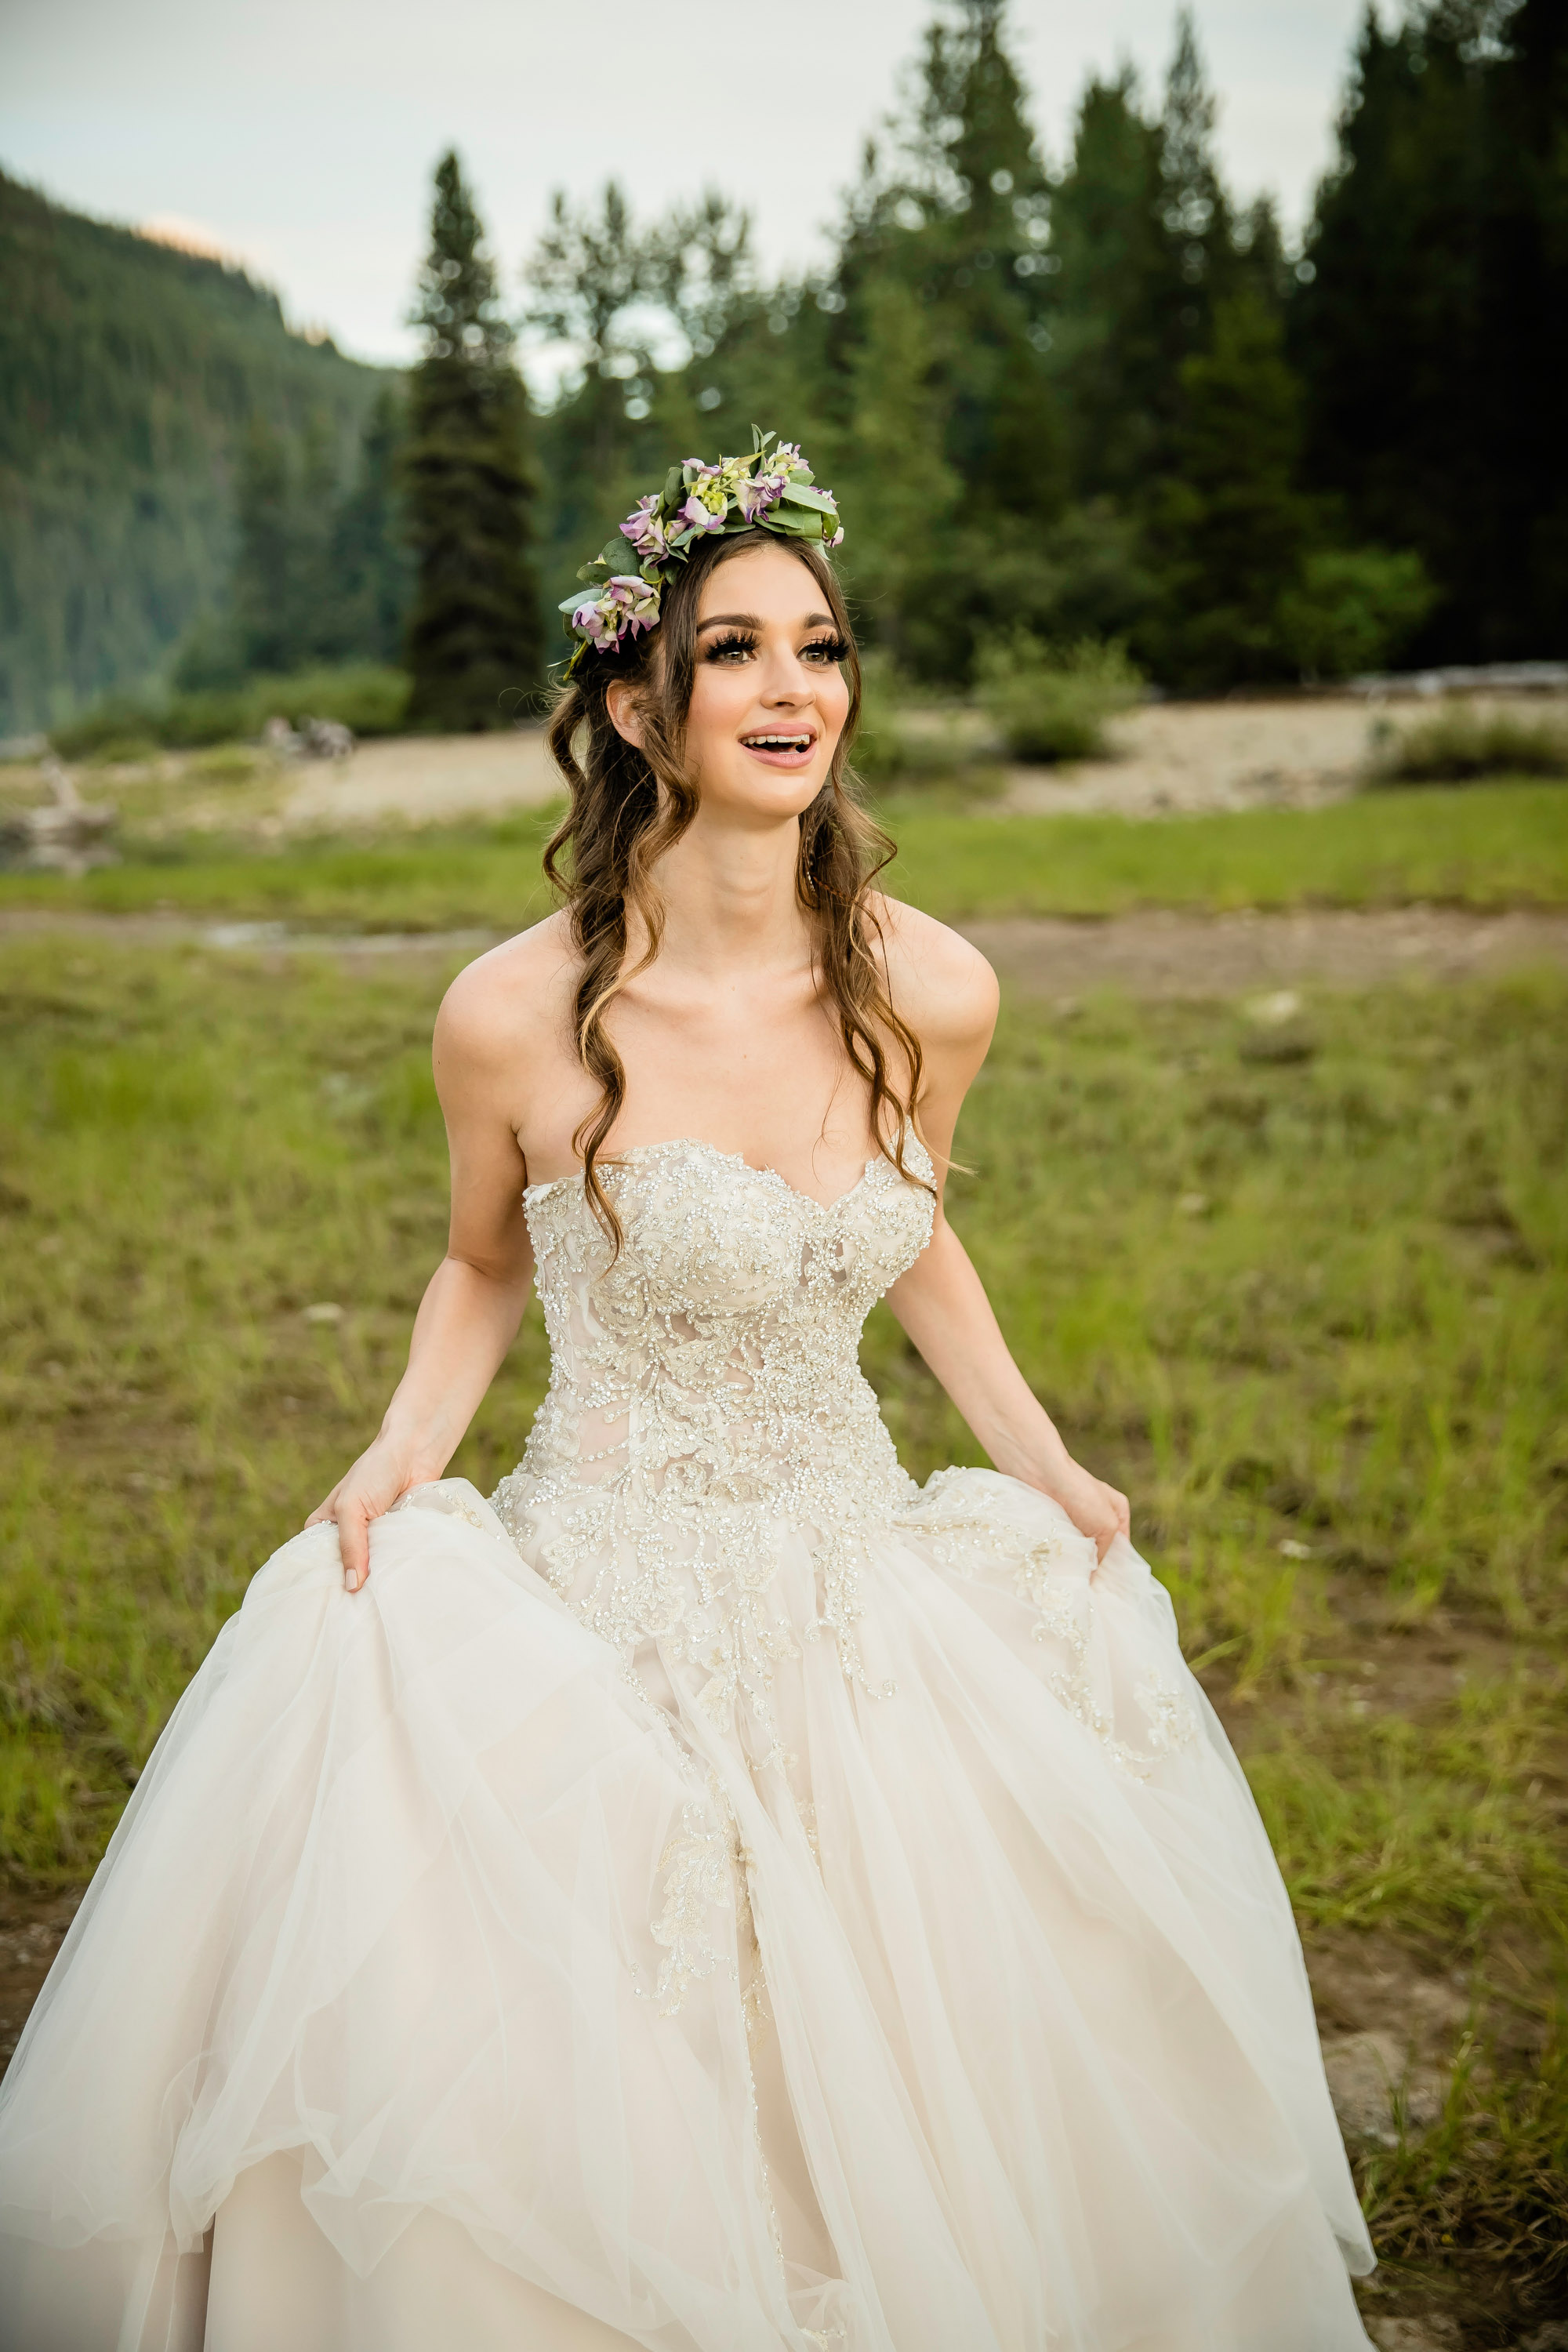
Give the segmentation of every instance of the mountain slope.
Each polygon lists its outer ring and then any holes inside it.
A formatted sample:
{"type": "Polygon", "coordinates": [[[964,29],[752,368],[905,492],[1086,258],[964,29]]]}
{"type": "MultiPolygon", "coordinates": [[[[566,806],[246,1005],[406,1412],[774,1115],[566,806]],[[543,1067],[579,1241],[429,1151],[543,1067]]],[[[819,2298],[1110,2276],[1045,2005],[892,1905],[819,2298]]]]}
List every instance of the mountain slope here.
{"type": "Polygon", "coordinates": [[[0,173],[0,735],[44,726],[108,688],[145,678],[200,608],[215,601],[226,577],[232,542],[232,468],[240,436],[257,415],[290,434],[320,413],[348,452],[384,373],[289,331],[276,296],[235,269],[69,212],[0,173]]]}

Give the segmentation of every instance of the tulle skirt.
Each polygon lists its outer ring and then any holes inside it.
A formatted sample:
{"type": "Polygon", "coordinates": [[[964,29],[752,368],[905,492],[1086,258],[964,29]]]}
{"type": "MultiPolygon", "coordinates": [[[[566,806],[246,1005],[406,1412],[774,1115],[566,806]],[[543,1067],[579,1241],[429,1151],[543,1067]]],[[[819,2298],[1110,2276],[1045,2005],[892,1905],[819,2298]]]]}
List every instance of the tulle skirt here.
{"type": "Polygon", "coordinates": [[[1223,1734],[1181,1661],[1168,1600],[1126,1544],[1101,1566],[1049,1501],[993,1472],[946,1472],[861,1547],[861,1678],[849,1679],[821,1624],[814,1530],[780,1521],[770,1594],[779,1616],[763,1739],[743,1689],[727,1718],[704,1705],[679,1643],[650,1643],[628,1662],[584,1627],[464,1481],[424,1488],[373,1528],[369,1585],[346,1594],[332,1528],[295,1537],[262,1570],[173,1716],[52,1971],[0,2095],[0,2345],[46,2352],[1332,2352],[1366,2344],[1346,2276],[1372,2261],[1325,2087],[1299,1942],[1260,1822],[1223,1734]]]}

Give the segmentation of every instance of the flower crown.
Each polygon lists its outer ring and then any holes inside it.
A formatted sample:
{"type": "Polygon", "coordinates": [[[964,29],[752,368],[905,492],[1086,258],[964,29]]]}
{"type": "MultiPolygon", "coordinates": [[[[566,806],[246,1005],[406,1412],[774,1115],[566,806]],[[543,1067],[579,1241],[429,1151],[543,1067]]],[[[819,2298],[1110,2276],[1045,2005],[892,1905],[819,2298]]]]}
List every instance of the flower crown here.
{"type": "Polygon", "coordinates": [[[569,678],[588,647],[609,653],[659,622],[663,575],[706,537],[761,527],[780,536],[837,547],[845,536],[831,493],[819,489],[798,447],[752,427],[753,449],[748,457],[721,457],[714,466],[696,457],[670,467],[661,492],[645,495],[603,551],[580,569],[578,579],[588,586],[560,603],[567,635],[576,642],[563,676],[569,678]],[[636,572],[622,571],[626,551],[626,541],[638,560],[636,572]]]}

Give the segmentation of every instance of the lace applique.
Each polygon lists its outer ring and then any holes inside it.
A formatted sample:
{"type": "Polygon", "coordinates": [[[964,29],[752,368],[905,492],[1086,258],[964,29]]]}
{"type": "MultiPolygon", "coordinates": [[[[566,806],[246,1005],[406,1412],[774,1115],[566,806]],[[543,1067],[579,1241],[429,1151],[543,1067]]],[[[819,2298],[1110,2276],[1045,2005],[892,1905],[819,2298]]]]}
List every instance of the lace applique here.
{"type": "Polygon", "coordinates": [[[734,1883],[731,1842],[722,1821],[698,1802],[683,1808],[681,1830],[668,1842],[658,1863],[664,1876],[662,1906],[651,1925],[652,1939],[664,1948],[654,1996],[662,2015],[678,2014],[691,1984],[710,1977],[720,1958],[710,1927],[710,1912],[731,1897],[734,1883]]]}
{"type": "Polygon", "coordinates": [[[1134,1700],[1149,1721],[1149,1748],[1159,1753],[1194,1746],[1200,1731],[1196,1713],[1185,1698],[1159,1675],[1152,1673],[1134,1686],[1134,1700]]]}
{"type": "Polygon", "coordinates": [[[1146,1778],[1161,1756],[1195,1744],[1200,1731],[1196,1715],[1182,1693],[1153,1669],[1133,1685],[1132,1701],[1146,1721],[1147,1752],[1118,1736],[1115,1723],[1096,1692],[1089,1666],[1098,1615],[1090,1575],[1062,1572],[1070,1540],[1053,1535],[1030,1541],[1003,1517],[948,1510],[926,1516],[930,1503],[966,1475],[961,1467],[933,1473],[910,1516],[934,1558],[972,1580],[990,1567],[1012,1576],[1019,1598],[1035,1612],[1034,1639],[1066,1650],[1068,1662],[1047,1672],[1046,1685],[1062,1706],[1103,1743],[1115,1767],[1135,1778],[1146,1778]]]}
{"type": "Polygon", "coordinates": [[[818,1608],[806,1637],[832,1636],[846,1674],[871,1691],[857,1633],[866,1523],[887,1519],[913,1493],[858,1364],[858,1338],[869,1307],[924,1248],[931,1229],[931,1162],[916,1140],[906,1150],[915,1184],[879,1157],[846,1195],[824,1206],[769,1172],[705,1145],[681,1140],[629,1150],[604,1172],[626,1234],[615,1262],[576,1179],[531,1189],[525,1197],[552,1354],[552,1381],[520,1465],[491,1498],[504,1525],[585,1623],[626,1655],[653,1640],[668,1664],[697,1669],[704,1714],[727,1729],[744,1701],[780,1761],[770,1696],[774,1663],[799,1651],[775,1587],[781,1545],[793,1531],[807,1542],[816,1572],[818,1608]]]}

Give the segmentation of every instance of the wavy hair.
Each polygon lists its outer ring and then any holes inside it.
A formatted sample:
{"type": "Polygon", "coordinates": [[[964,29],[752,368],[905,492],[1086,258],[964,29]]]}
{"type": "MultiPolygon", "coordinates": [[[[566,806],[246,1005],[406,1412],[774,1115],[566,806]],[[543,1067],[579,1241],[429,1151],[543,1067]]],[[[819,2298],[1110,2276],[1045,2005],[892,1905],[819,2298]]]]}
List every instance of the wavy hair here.
{"type": "MultiPolygon", "coordinates": [[[[683,764],[687,719],[696,669],[698,612],[703,585],[718,566],[757,545],[780,546],[778,537],[752,530],[708,539],[666,586],[658,627],[609,655],[587,651],[556,700],[546,740],[571,793],[568,811],[543,852],[544,873],[563,898],[580,965],[574,1006],[576,1051],[602,1093],[574,1135],[590,1204],[618,1255],[624,1233],[599,1173],[599,1156],[626,1099],[626,1071],[605,1022],[614,999],[658,957],[665,912],[653,869],[697,815],[699,794],[683,764]],[[644,740],[640,749],[621,737],[609,715],[608,688],[618,679],[632,683],[644,740]],[[627,969],[628,910],[635,908],[647,934],[644,953],[627,969]]],[[[815,966],[851,1063],[870,1088],[872,1126],[880,1151],[908,1180],[920,1182],[904,1160],[923,1074],[921,1045],[891,1003],[870,891],[896,846],[858,803],[848,756],[862,698],[860,669],[848,614],[833,568],[816,546],[795,541],[785,550],[809,571],[848,651],[849,711],[823,786],[801,817],[795,889],[811,925],[815,966]],[[889,1067],[889,1041],[904,1065],[901,1074],[889,1067]]]]}

